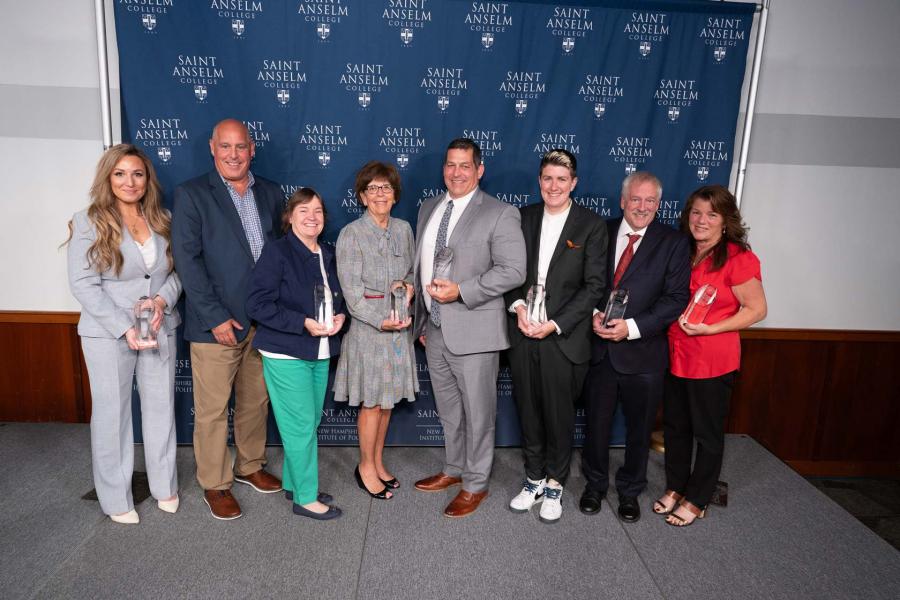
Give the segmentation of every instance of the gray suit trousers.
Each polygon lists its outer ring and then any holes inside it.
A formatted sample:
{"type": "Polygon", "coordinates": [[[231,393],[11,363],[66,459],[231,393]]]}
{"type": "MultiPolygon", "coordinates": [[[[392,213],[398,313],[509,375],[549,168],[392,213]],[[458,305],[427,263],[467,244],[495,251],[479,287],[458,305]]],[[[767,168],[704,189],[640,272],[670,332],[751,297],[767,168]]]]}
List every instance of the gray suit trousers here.
{"type": "Polygon", "coordinates": [[[426,331],[426,354],[435,402],[444,431],[446,455],[446,461],[443,472],[450,477],[462,477],[462,489],[476,494],[487,489],[493,460],[497,398],[496,384],[499,368],[499,352],[489,352],[460,355],[452,353],[446,346],[440,328],[434,326],[429,320],[426,331]]]}
{"type": "Polygon", "coordinates": [[[175,334],[160,337],[159,344],[168,344],[169,358],[162,361],[158,350],[132,351],[123,337],[117,339],[82,337],[81,343],[89,375],[92,396],[91,439],[93,477],[102,511],[106,514],[120,514],[133,509],[131,486],[134,458],[134,448],[131,405],[133,378],[136,374],[140,399],[146,469],[151,493],[155,499],[167,499],[177,493],[176,444],[174,413],[174,382],[176,349],[175,334]]]}

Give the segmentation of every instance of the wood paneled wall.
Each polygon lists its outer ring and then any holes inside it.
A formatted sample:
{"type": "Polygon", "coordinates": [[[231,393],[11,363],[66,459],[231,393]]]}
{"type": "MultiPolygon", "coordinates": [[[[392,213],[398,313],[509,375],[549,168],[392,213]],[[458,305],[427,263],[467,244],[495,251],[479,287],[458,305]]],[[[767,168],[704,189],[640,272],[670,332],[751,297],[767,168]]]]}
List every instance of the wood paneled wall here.
{"type": "Polygon", "coordinates": [[[748,434],[801,473],[809,475],[900,477],[900,332],[870,332],[761,329],[742,332],[742,370],[738,378],[728,424],[728,431],[748,434]]]}
{"type": "MultiPolygon", "coordinates": [[[[727,426],[729,432],[748,434],[799,472],[806,475],[900,477],[900,332],[872,332],[754,329],[742,333],[743,359],[727,426]]],[[[0,312],[0,421],[44,421],[87,422],[91,416],[89,383],[76,330],[78,313],[0,312]]]]}
{"type": "Polygon", "coordinates": [[[0,421],[44,422],[48,421],[87,422],[90,418],[90,398],[89,383],[76,329],[79,313],[36,313],[8,311],[0,313],[0,421]]]}

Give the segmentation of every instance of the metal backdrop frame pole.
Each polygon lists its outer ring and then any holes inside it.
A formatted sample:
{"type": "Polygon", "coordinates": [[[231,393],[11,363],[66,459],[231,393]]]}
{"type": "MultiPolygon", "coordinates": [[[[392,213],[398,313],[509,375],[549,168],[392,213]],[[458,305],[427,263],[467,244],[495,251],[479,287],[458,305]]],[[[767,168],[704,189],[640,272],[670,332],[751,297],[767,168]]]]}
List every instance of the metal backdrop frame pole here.
{"type": "Polygon", "coordinates": [[[755,106],[758,89],[758,82],[760,73],[767,26],[767,21],[771,0],[763,0],[762,4],[756,6],[761,7],[761,11],[753,61],[751,80],[748,95],[748,103],[746,109],[735,189],[735,196],[738,207],[741,205],[743,189],[746,176],[750,140],[754,116],[755,106]]]}
{"type": "Polygon", "coordinates": [[[100,90],[101,122],[103,133],[103,139],[104,151],[111,147],[113,140],[111,115],[110,90],[107,44],[105,8],[105,0],[94,0],[97,40],[97,46],[100,90]]]}

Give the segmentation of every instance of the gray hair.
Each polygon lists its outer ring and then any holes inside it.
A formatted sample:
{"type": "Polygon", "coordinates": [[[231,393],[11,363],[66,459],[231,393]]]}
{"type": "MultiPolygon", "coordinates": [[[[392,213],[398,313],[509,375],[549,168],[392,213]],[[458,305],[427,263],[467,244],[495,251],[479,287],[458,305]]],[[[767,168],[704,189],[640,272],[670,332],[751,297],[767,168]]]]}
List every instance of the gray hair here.
{"type": "Polygon", "coordinates": [[[654,175],[647,171],[636,171],[626,176],[622,183],[621,192],[622,197],[628,197],[629,190],[631,186],[649,182],[655,185],[657,189],[657,200],[661,201],[663,190],[660,180],[654,175]]]}

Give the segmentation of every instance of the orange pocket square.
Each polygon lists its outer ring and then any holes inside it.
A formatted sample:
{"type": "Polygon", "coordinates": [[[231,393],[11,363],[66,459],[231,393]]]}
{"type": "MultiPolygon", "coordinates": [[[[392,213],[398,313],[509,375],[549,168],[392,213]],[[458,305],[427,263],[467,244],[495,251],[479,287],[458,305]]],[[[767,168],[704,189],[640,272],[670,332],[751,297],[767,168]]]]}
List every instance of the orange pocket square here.
{"type": "Polygon", "coordinates": [[[574,243],[570,240],[566,240],[566,246],[570,249],[579,249],[583,246],[574,243]]]}

